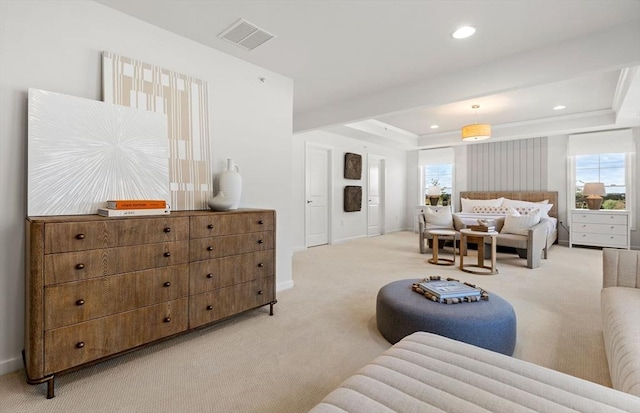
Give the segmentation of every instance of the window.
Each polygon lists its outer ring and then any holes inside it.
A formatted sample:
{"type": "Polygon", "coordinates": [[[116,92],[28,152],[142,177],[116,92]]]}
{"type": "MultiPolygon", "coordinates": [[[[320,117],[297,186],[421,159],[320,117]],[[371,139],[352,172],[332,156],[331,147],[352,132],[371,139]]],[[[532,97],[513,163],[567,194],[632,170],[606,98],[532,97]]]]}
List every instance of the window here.
{"type": "Polygon", "coordinates": [[[442,195],[439,204],[448,204],[452,193],[453,183],[453,164],[438,164],[436,165],[425,165],[423,168],[423,175],[422,179],[423,185],[423,195],[422,199],[427,203],[428,196],[427,195],[428,188],[434,185],[440,187],[441,195],[447,194],[448,197],[442,195]]]}
{"type": "Polygon", "coordinates": [[[438,205],[453,205],[454,185],[455,180],[454,173],[454,149],[450,148],[443,148],[424,150],[419,151],[419,185],[418,189],[419,195],[418,204],[423,205],[430,204],[428,197],[428,188],[435,185],[440,188],[440,197],[438,201],[438,205]]]}
{"type": "Polygon", "coordinates": [[[575,173],[576,181],[575,186],[576,190],[575,197],[575,208],[587,208],[586,199],[582,192],[585,183],[590,182],[599,182],[604,183],[606,195],[603,198],[602,209],[626,209],[626,155],[623,153],[606,153],[608,154],[576,155],[575,160],[575,173]]]}
{"type": "Polygon", "coordinates": [[[634,189],[638,178],[636,170],[636,145],[631,128],[618,130],[569,135],[568,143],[567,182],[567,209],[586,208],[585,198],[582,192],[585,183],[592,182],[602,182],[605,186],[605,193],[602,208],[607,209],[625,209],[630,211],[630,223],[631,229],[635,229],[634,205],[635,201],[634,189]]]}

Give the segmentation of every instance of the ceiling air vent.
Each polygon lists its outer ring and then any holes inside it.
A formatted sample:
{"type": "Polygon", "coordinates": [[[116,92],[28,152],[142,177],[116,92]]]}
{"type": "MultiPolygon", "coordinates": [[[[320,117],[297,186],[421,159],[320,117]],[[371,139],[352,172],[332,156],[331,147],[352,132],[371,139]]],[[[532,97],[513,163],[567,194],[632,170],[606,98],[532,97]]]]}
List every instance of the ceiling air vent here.
{"type": "Polygon", "coordinates": [[[218,37],[227,40],[246,50],[252,50],[274,37],[274,35],[254,25],[243,19],[239,19],[239,20],[219,34],[218,37]]]}

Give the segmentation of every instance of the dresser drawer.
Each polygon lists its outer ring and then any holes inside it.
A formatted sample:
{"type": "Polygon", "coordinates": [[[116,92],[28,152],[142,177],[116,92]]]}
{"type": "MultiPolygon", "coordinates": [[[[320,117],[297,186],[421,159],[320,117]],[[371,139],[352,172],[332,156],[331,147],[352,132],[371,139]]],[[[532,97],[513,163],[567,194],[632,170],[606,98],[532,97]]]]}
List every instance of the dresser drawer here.
{"type": "Polygon", "coordinates": [[[627,225],[603,224],[598,224],[586,223],[574,222],[573,224],[575,233],[597,233],[607,235],[624,235],[626,238],[627,230],[627,225]]]}
{"type": "Polygon", "coordinates": [[[61,371],[94,360],[129,349],[154,340],[172,335],[186,330],[188,323],[188,297],[177,300],[135,310],[52,330],[45,332],[44,342],[45,364],[45,374],[61,371]]]}
{"type": "Polygon", "coordinates": [[[232,315],[236,313],[235,306],[234,287],[230,286],[207,292],[191,296],[189,304],[189,328],[193,328],[213,322],[232,315]]]}
{"type": "Polygon", "coordinates": [[[236,302],[235,310],[239,312],[258,307],[269,303],[274,300],[274,276],[269,276],[234,286],[234,294],[236,302]]]}
{"type": "Polygon", "coordinates": [[[604,234],[590,233],[576,232],[572,234],[572,244],[590,245],[594,246],[627,248],[628,243],[626,234],[624,235],[604,234]]]}
{"type": "Polygon", "coordinates": [[[196,239],[191,239],[189,249],[190,261],[196,261],[252,252],[268,250],[274,248],[274,236],[272,231],[267,232],[258,232],[245,234],[196,239]]]}
{"type": "Polygon", "coordinates": [[[45,224],[45,254],[88,250],[93,249],[125,246],[185,240],[189,237],[189,217],[168,218],[138,219],[122,219],[106,218],[93,221],[50,223],[45,224]]]}
{"type": "Polygon", "coordinates": [[[187,263],[189,252],[189,241],[175,241],[177,242],[157,243],[153,244],[75,252],[45,255],[44,260],[44,275],[45,285],[74,281],[110,275],[187,263]]]}
{"type": "Polygon", "coordinates": [[[147,306],[188,296],[188,280],[189,268],[188,264],[161,268],[92,279],[49,286],[45,288],[45,301],[44,328],[47,330],[147,306]]]}
{"type": "Polygon", "coordinates": [[[577,223],[609,224],[616,225],[627,225],[627,215],[602,213],[601,212],[593,213],[587,213],[573,212],[572,215],[572,224],[577,223]]]}
{"type": "Polygon", "coordinates": [[[224,235],[268,231],[274,230],[274,216],[272,212],[253,212],[251,213],[245,213],[218,215],[215,214],[192,217],[190,223],[190,237],[193,239],[224,235]]]}
{"type": "Polygon", "coordinates": [[[227,286],[244,282],[274,274],[274,251],[272,250],[258,252],[231,256],[209,260],[199,261],[191,264],[189,277],[190,279],[190,294],[195,294],[227,286]]]}

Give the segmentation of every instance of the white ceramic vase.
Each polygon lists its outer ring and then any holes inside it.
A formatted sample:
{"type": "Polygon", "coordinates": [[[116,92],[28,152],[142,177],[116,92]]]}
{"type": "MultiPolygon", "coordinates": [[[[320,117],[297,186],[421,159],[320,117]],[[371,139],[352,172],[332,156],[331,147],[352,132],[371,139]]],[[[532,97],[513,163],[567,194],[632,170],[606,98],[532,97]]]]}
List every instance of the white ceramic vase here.
{"type": "Polygon", "coordinates": [[[224,211],[229,209],[233,206],[233,201],[227,197],[223,191],[219,191],[217,195],[208,201],[208,204],[211,209],[215,211],[224,211]]]}
{"type": "Polygon", "coordinates": [[[224,197],[232,203],[229,209],[237,209],[239,205],[242,189],[242,178],[239,172],[239,167],[234,163],[232,159],[228,158],[227,161],[227,169],[219,175],[219,190],[224,193],[224,197]]]}

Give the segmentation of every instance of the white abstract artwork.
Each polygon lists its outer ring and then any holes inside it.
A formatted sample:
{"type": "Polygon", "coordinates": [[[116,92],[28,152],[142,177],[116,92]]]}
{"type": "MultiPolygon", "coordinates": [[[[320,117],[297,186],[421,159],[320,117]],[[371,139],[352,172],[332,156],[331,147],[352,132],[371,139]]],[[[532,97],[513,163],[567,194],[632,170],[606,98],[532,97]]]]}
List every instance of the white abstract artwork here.
{"type": "Polygon", "coordinates": [[[42,90],[30,89],[28,107],[28,142],[27,215],[32,216],[95,214],[109,199],[170,199],[168,154],[167,115],[42,90]]]}

